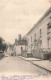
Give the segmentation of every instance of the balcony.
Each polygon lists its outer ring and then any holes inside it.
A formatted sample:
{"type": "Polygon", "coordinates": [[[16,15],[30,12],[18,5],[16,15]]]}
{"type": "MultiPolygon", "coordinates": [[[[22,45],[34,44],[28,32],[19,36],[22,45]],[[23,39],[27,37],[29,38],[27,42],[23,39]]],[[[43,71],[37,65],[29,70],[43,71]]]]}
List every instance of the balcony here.
{"type": "Polygon", "coordinates": [[[36,38],[34,41],[35,42],[37,42],[36,38]]]}
{"type": "Polygon", "coordinates": [[[42,37],[42,33],[39,37],[40,40],[42,37]]]}
{"type": "Polygon", "coordinates": [[[51,23],[46,24],[49,26],[47,27],[48,29],[51,28],[51,23]]]}
{"type": "Polygon", "coordinates": [[[46,38],[49,40],[50,40],[50,37],[46,38]]]}
{"type": "Polygon", "coordinates": [[[51,37],[51,32],[48,32],[47,35],[47,36],[48,41],[51,37]]]}

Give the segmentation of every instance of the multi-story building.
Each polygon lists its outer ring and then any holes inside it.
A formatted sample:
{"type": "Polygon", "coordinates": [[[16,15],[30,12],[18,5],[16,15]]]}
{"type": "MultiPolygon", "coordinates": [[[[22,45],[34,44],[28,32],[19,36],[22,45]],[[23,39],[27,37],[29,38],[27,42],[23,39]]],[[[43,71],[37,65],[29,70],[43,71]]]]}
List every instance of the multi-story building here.
{"type": "Polygon", "coordinates": [[[27,34],[26,37],[27,35],[28,45],[28,49],[32,49],[30,50],[34,49],[43,48],[41,49],[45,48],[48,49],[46,48],[51,49],[51,6],[46,12],[40,19],[32,28],[27,34]]]}

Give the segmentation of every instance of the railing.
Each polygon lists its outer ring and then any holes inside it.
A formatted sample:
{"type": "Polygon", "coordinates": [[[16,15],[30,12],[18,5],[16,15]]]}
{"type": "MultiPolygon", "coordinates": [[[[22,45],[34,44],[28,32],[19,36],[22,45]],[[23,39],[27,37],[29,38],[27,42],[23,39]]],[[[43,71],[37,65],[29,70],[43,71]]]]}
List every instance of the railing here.
{"type": "Polygon", "coordinates": [[[36,38],[34,41],[35,42],[37,42],[36,38]]]}
{"type": "Polygon", "coordinates": [[[51,28],[51,23],[46,24],[49,26],[47,27],[48,29],[51,28]]]}
{"type": "Polygon", "coordinates": [[[49,32],[47,37],[48,41],[51,37],[51,33],[49,32]]]}

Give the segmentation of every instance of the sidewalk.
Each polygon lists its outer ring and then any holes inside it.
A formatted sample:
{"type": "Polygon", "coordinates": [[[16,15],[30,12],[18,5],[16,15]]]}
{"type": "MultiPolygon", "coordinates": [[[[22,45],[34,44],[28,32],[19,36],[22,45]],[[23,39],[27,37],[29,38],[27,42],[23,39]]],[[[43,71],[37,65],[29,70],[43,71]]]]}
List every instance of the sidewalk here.
{"type": "Polygon", "coordinates": [[[50,72],[51,72],[51,62],[48,60],[44,60],[40,61],[31,61],[31,63],[44,69],[50,72]]]}
{"type": "Polygon", "coordinates": [[[27,58],[20,56],[19,57],[21,58],[28,61],[41,61],[43,59],[33,58],[27,58]]]}
{"type": "Polygon", "coordinates": [[[25,60],[29,61],[33,64],[46,70],[50,72],[51,72],[51,62],[49,60],[45,60],[34,58],[25,58],[21,56],[18,56],[21,58],[25,60]]]}

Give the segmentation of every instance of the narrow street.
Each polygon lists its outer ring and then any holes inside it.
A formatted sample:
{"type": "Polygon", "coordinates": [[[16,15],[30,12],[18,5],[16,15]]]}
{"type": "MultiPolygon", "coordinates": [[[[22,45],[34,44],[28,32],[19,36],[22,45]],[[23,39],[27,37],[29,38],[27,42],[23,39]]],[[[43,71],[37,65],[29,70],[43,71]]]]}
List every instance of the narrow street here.
{"type": "Polygon", "coordinates": [[[6,73],[4,72],[9,73],[7,72],[11,73],[24,74],[29,74],[32,75],[30,74],[36,75],[34,74],[41,75],[48,75],[50,74],[46,71],[42,69],[41,69],[38,67],[34,65],[30,62],[24,60],[17,56],[15,57],[7,56],[9,57],[6,57],[1,60],[0,61],[0,73],[6,73]]]}

